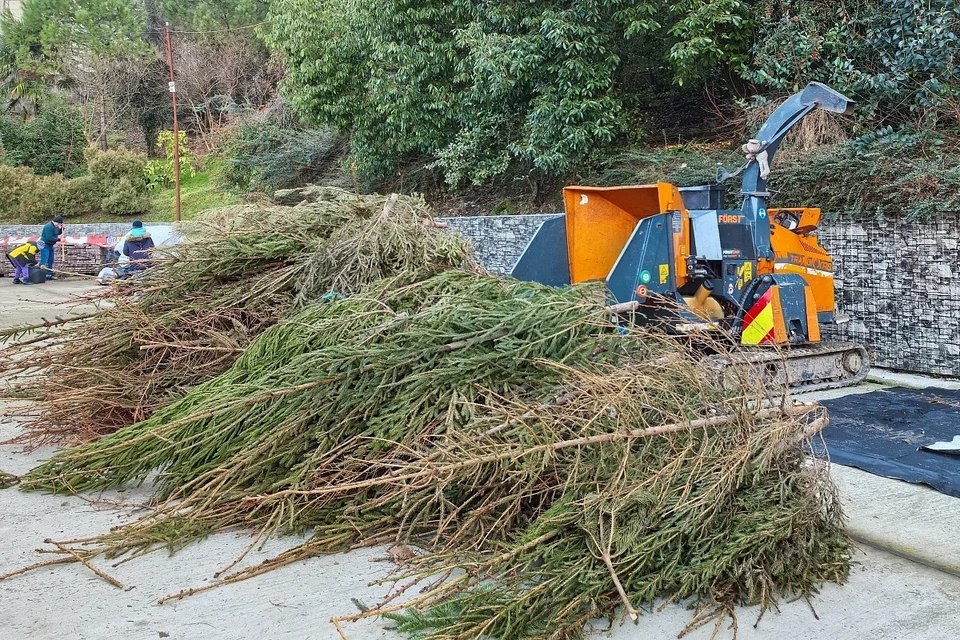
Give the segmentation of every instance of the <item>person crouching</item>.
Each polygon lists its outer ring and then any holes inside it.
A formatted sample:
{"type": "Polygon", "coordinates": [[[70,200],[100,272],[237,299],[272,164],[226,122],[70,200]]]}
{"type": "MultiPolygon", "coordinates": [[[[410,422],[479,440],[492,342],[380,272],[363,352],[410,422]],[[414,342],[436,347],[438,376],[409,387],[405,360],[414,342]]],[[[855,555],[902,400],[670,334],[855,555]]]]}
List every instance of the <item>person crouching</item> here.
{"type": "Polygon", "coordinates": [[[32,283],[29,280],[29,267],[37,264],[37,258],[39,251],[36,243],[32,242],[25,242],[5,255],[14,267],[14,275],[13,284],[23,284],[28,285],[32,283]]]}

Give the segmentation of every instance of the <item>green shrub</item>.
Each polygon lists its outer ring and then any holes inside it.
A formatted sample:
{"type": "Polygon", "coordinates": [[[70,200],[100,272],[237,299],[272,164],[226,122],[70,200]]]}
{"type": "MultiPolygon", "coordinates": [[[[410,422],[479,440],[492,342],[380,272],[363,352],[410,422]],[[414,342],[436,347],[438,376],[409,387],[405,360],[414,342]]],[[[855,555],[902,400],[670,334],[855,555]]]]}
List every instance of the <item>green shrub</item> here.
{"type": "MultiPolygon", "coordinates": [[[[163,151],[164,158],[149,161],[145,164],[143,174],[149,190],[171,187],[175,183],[174,146],[174,139],[172,131],[162,131],[158,136],[157,143],[163,151]]],[[[187,135],[180,130],[178,138],[179,146],[179,161],[181,177],[188,176],[192,177],[196,175],[194,160],[190,154],[187,135]]]]}
{"type": "Polygon", "coordinates": [[[94,177],[86,175],[65,181],[63,199],[60,205],[65,216],[86,215],[95,213],[99,210],[102,197],[99,195],[94,177]]]}
{"type": "Polygon", "coordinates": [[[150,201],[148,195],[148,185],[145,171],[148,164],[145,157],[132,151],[120,149],[104,152],[96,151],[92,152],[89,161],[90,180],[89,185],[96,203],[93,209],[112,215],[135,215],[148,212],[150,208],[150,201]]]}
{"type": "Polygon", "coordinates": [[[106,213],[114,215],[135,215],[147,212],[150,208],[150,197],[142,192],[141,188],[126,177],[124,177],[112,183],[107,194],[100,202],[100,208],[106,213]]]}
{"type": "Polygon", "coordinates": [[[900,216],[910,219],[930,218],[940,213],[960,211],[960,155],[948,152],[928,156],[920,153],[916,146],[896,143],[885,143],[881,140],[877,144],[847,143],[821,148],[810,154],[788,153],[779,158],[769,180],[777,206],[811,206],[821,208],[828,217],[842,214],[865,217],[900,216]]]}
{"type": "Polygon", "coordinates": [[[150,202],[143,173],[144,159],[131,151],[111,151],[103,153],[96,151],[90,155],[90,174],[66,180],[58,174],[48,176],[38,175],[27,166],[15,167],[0,165],[0,219],[26,223],[42,222],[58,215],[71,218],[100,213],[112,215],[136,215],[150,211],[150,202]]]}
{"type": "Polygon", "coordinates": [[[88,163],[89,173],[98,188],[109,185],[124,178],[134,185],[139,185],[142,192],[146,192],[146,180],[144,176],[144,169],[147,163],[145,157],[132,151],[122,149],[106,151],[91,151],[88,163]]]}
{"type": "Polygon", "coordinates": [[[812,80],[820,81],[856,99],[859,103],[853,115],[868,132],[877,127],[905,124],[932,131],[957,125],[957,107],[960,102],[960,76],[956,63],[960,55],[960,14],[955,0],[930,0],[926,2],[891,0],[849,3],[826,0],[780,1],[754,4],[759,8],[751,65],[742,69],[741,75],[761,91],[783,93],[796,91],[812,80]]]}
{"type": "Polygon", "coordinates": [[[54,100],[47,103],[34,119],[26,121],[13,115],[0,115],[0,139],[3,149],[2,162],[7,165],[32,167],[34,173],[41,175],[63,174],[72,177],[83,173],[85,164],[84,149],[86,145],[83,118],[78,109],[60,101],[54,100]]]}
{"type": "Polygon", "coordinates": [[[331,128],[304,128],[267,120],[249,120],[230,129],[224,137],[219,150],[222,166],[218,177],[224,184],[238,191],[272,193],[278,189],[296,187],[307,183],[320,182],[324,174],[329,172],[343,147],[341,139],[331,128]]]}
{"type": "Polygon", "coordinates": [[[41,222],[59,214],[67,214],[60,209],[65,201],[66,186],[64,180],[60,175],[46,176],[38,176],[29,167],[13,167],[0,165],[0,214],[4,219],[26,223],[41,222]]]}

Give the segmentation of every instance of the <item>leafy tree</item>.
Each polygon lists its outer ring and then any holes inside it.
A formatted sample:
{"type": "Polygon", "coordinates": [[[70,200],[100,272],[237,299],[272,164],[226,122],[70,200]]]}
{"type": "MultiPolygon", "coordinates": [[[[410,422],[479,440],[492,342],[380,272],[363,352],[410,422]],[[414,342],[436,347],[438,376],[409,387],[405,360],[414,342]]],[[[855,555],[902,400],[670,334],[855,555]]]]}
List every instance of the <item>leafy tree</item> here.
{"type": "Polygon", "coordinates": [[[742,73],[762,91],[784,93],[797,90],[811,80],[822,81],[858,99],[857,115],[868,128],[905,124],[933,131],[945,116],[957,124],[960,119],[960,77],[957,70],[960,62],[960,3],[955,0],[873,0],[839,4],[825,0],[781,0],[769,4],[760,21],[751,63],[742,73]]]}
{"type": "Polygon", "coordinates": [[[148,49],[142,37],[144,22],[143,13],[136,4],[127,0],[25,0],[22,6],[22,16],[16,20],[9,11],[0,18],[0,32],[3,44],[0,50],[8,109],[17,110],[25,116],[32,116],[51,92],[77,88],[90,89],[96,94],[100,112],[100,140],[106,146],[106,106],[104,89],[96,70],[102,67],[101,61],[123,55],[145,55],[148,49]]]}
{"type": "Polygon", "coordinates": [[[746,63],[755,21],[750,18],[751,3],[734,0],[687,0],[669,5],[649,0],[531,0],[522,4],[473,0],[277,0],[271,10],[267,42],[285,58],[287,70],[284,92],[306,118],[351,132],[353,162],[368,178],[388,175],[407,158],[427,154],[444,173],[449,184],[482,183],[513,170],[532,179],[560,175],[602,156],[605,149],[631,132],[643,108],[670,90],[671,84],[711,78],[716,69],[746,63]]]}
{"type": "Polygon", "coordinates": [[[0,86],[6,99],[6,108],[27,117],[34,115],[39,105],[53,89],[67,89],[73,86],[73,80],[63,71],[59,51],[51,43],[65,40],[66,28],[60,21],[49,17],[65,15],[68,10],[68,0],[29,0],[22,5],[22,15],[18,20],[7,10],[0,15],[0,86]]]}
{"type": "Polygon", "coordinates": [[[16,116],[0,115],[0,139],[3,145],[2,161],[5,165],[30,167],[38,175],[64,174],[69,177],[80,174],[84,167],[84,151],[87,144],[82,116],[77,109],[58,99],[47,99],[45,108],[34,118],[26,122],[16,116]]]}
{"type": "Polygon", "coordinates": [[[614,137],[618,128],[619,104],[610,96],[616,57],[594,11],[563,10],[557,2],[488,5],[466,1],[356,0],[290,0],[276,4],[267,40],[286,57],[288,77],[286,92],[296,107],[310,118],[352,133],[353,157],[361,172],[369,176],[389,175],[408,155],[425,153],[436,156],[451,182],[481,181],[504,172],[513,161],[524,160],[542,171],[563,170],[571,152],[614,137]],[[584,77],[585,68],[596,72],[592,78],[584,77]],[[600,59],[599,69],[590,67],[600,59]]]}
{"type": "Polygon", "coordinates": [[[69,0],[68,15],[66,20],[60,19],[62,25],[67,31],[67,41],[73,48],[81,53],[102,57],[115,57],[133,54],[147,54],[147,48],[144,40],[145,14],[139,3],[128,0],[69,0]]]}
{"type": "Polygon", "coordinates": [[[701,80],[721,68],[740,69],[749,61],[749,52],[757,24],[756,13],[765,4],[741,0],[681,0],[672,4],[670,11],[679,18],[669,32],[676,39],[668,54],[678,82],[701,80]]]}
{"type": "Polygon", "coordinates": [[[267,15],[270,3],[268,0],[195,0],[191,2],[180,0],[151,0],[155,5],[157,14],[181,29],[203,31],[232,30],[247,27],[264,21],[267,15]]]}
{"type": "Polygon", "coordinates": [[[171,107],[168,89],[168,69],[165,62],[155,57],[145,59],[138,56],[101,60],[101,65],[97,70],[107,102],[110,106],[115,126],[139,128],[143,133],[143,139],[148,142],[148,155],[152,156],[155,148],[151,141],[155,141],[159,132],[171,122],[171,107]]]}

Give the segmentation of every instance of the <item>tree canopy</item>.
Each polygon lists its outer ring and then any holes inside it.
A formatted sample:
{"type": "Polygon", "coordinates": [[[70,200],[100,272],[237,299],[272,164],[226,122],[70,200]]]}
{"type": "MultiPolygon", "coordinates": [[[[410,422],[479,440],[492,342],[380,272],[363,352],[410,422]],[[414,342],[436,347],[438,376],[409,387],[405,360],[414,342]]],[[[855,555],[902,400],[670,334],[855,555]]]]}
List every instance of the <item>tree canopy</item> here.
{"type": "Polygon", "coordinates": [[[644,0],[530,0],[526,2],[491,2],[484,0],[277,0],[271,8],[266,40],[282,56],[286,66],[285,93],[305,118],[351,133],[354,162],[365,176],[386,177],[408,158],[431,158],[450,184],[483,183],[510,170],[545,175],[563,175],[599,157],[637,131],[650,108],[682,110],[685,99],[703,100],[705,87],[722,101],[753,95],[776,99],[818,79],[861,100],[859,132],[890,126],[930,129],[934,123],[956,125],[960,90],[955,74],[960,10],[957,0],[861,0],[841,4],[824,0],[680,0],[671,4],[644,0]]]}
{"type": "Polygon", "coordinates": [[[668,7],[659,2],[619,0],[535,1],[520,3],[426,0],[280,0],[272,6],[267,41],[284,56],[287,69],[286,93],[305,116],[352,132],[354,155],[361,170],[370,176],[387,174],[405,156],[418,153],[434,156],[451,184],[483,182],[517,164],[545,174],[558,174],[597,154],[630,129],[638,106],[676,82],[701,80],[714,66],[736,64],[750,33],[750,23],[735,16],[718,19],[718,5],[739,12],[744,3],[712,0],[690,0],[668,7]],[[711,32],[689,40],[691,30],[711,28],[711,32]]]}
{"type": "Polygon", "coordinates": [[[777,100],[817,79],[858,100],[857,116],[845,123],[850,135],[934,142],[960,126],[960,80],[956,72],[960,43],[960,0],[678,0],[669,4],[656,0],[200,0],[24,0],[22,17],[0,16],[0,84],[9,110],[29,118],[50,94],[75,94],[78,103],[97,101],[100,144],[105,145],[105,110],[112,109],[111,127],[139,123],[149,141],[167,122],[163,22],[173,23],[183,120],[191,122],[208,148],[214,148],[223,119],[258,108],[273,98],[278,77],[283,76],[283,91],[306,127],[331,127],[350,137],[350,163],[364,179],[384,179],[412,164],[434,171],[453,187],[512,179],[539,180],[573,175],[600,162],[625,145],[706,120],[707,112],[777,100]]]}

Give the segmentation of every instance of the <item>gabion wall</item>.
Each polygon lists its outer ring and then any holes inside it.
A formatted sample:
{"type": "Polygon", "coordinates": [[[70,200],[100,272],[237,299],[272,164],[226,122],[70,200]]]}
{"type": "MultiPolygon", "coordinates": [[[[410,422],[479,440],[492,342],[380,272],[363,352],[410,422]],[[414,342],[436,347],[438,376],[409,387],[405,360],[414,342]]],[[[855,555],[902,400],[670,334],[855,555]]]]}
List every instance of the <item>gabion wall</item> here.
{"type": "Polygon", "coordinates": [[[819,232],[822,245],[833,255],[838,309],[851,316],[850,322],[830,331],[829,338],[861,342],[875,353],[877,366],[960,377],[960,253],[957,248],[960,235],[960,214],[947,214],[930,221],[914,222],[892,219],[866,221],[841,218],[819,232]]]}

